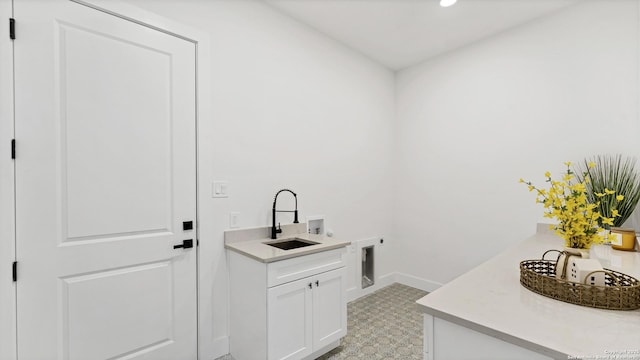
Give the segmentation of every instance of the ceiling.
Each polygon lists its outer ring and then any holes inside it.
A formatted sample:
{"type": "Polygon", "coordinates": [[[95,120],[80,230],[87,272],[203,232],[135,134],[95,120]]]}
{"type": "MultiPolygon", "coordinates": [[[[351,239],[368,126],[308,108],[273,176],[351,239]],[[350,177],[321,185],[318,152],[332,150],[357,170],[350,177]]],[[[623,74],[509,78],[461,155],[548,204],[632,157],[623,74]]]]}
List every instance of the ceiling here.
{"type": "Polygon", "coordinates": [[[460,0],[453,6],[444,8],[439,5],[439,0],[263,0],[277,9],[360,52],[391,69],[398,70],[424,61],[429,58],[460,47],[559,10],[580,0],[460,0]]]}

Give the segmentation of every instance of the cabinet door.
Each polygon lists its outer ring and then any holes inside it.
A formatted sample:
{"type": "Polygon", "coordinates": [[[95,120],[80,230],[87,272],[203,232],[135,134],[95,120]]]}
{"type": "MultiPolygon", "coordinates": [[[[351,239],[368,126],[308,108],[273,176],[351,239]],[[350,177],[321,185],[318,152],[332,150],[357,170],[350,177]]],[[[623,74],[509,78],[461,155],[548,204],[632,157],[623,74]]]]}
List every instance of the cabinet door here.
{"type": "Polygon", "coordinates": [[[313,281],[313,347],[317,350],[346,335],[347,329],[346,285],[345,267],[324,273],[312,277],[313,281]]]}
{"type": "Polygon", "coordinates": [[[312,278],[306,278],[274,287],[268,289],[268,335],[268,360],[300,359],[312,353],[312,285],[312,278]]]}

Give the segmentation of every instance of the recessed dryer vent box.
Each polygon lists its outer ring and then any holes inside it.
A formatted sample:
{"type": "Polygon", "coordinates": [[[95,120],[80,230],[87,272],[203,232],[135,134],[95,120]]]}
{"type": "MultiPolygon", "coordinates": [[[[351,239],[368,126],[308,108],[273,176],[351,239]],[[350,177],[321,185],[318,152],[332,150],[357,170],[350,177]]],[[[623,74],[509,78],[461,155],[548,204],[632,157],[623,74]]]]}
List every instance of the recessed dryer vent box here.
{"type": "Polygon", "coordinates": [[[374,285],[375,281],[375,272],[374,274],[375,262],[374,252],[375,248],[373,244],[362,248],[362,268],[361,272],[362,276],[362,290],[370,286],[374,285]]]}

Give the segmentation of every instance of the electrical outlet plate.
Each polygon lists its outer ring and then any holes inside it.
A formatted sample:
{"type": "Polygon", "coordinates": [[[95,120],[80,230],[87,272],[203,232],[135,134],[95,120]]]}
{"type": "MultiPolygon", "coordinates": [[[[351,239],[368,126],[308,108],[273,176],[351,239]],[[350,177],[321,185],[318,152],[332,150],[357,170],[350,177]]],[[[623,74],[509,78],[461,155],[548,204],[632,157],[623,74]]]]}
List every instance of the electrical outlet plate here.
{"type": "Polygon", "coordinates": [[[230,212],[229,215],[229,228],[233,229],[239,227],[239,219],[240,213],[238,212],[230,212]]]}

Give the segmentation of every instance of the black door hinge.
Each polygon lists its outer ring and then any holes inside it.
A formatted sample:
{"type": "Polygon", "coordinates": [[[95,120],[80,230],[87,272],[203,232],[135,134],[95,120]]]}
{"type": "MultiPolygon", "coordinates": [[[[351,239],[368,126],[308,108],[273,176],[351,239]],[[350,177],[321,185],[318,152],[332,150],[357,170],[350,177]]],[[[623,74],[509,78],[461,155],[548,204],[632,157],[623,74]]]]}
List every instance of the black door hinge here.
{"type": "Polygon", "coordinates": [[[12,278],[15,283],[17,280],[17,263],[18,262],[14,261],[12,267],[12,278]]]}
{"type": "Polygon", "coordinates": [[[10,39],[15,40],[15,20],[14,18],[10,18],[9,21],[9,31],[10,39]]]}
{"type": "Polygon", "coordinates": [[[15,159],[16,153],[15,155],[16,150],[15,139],[12,139],[11,142],[11,159],[15,159]]]}

